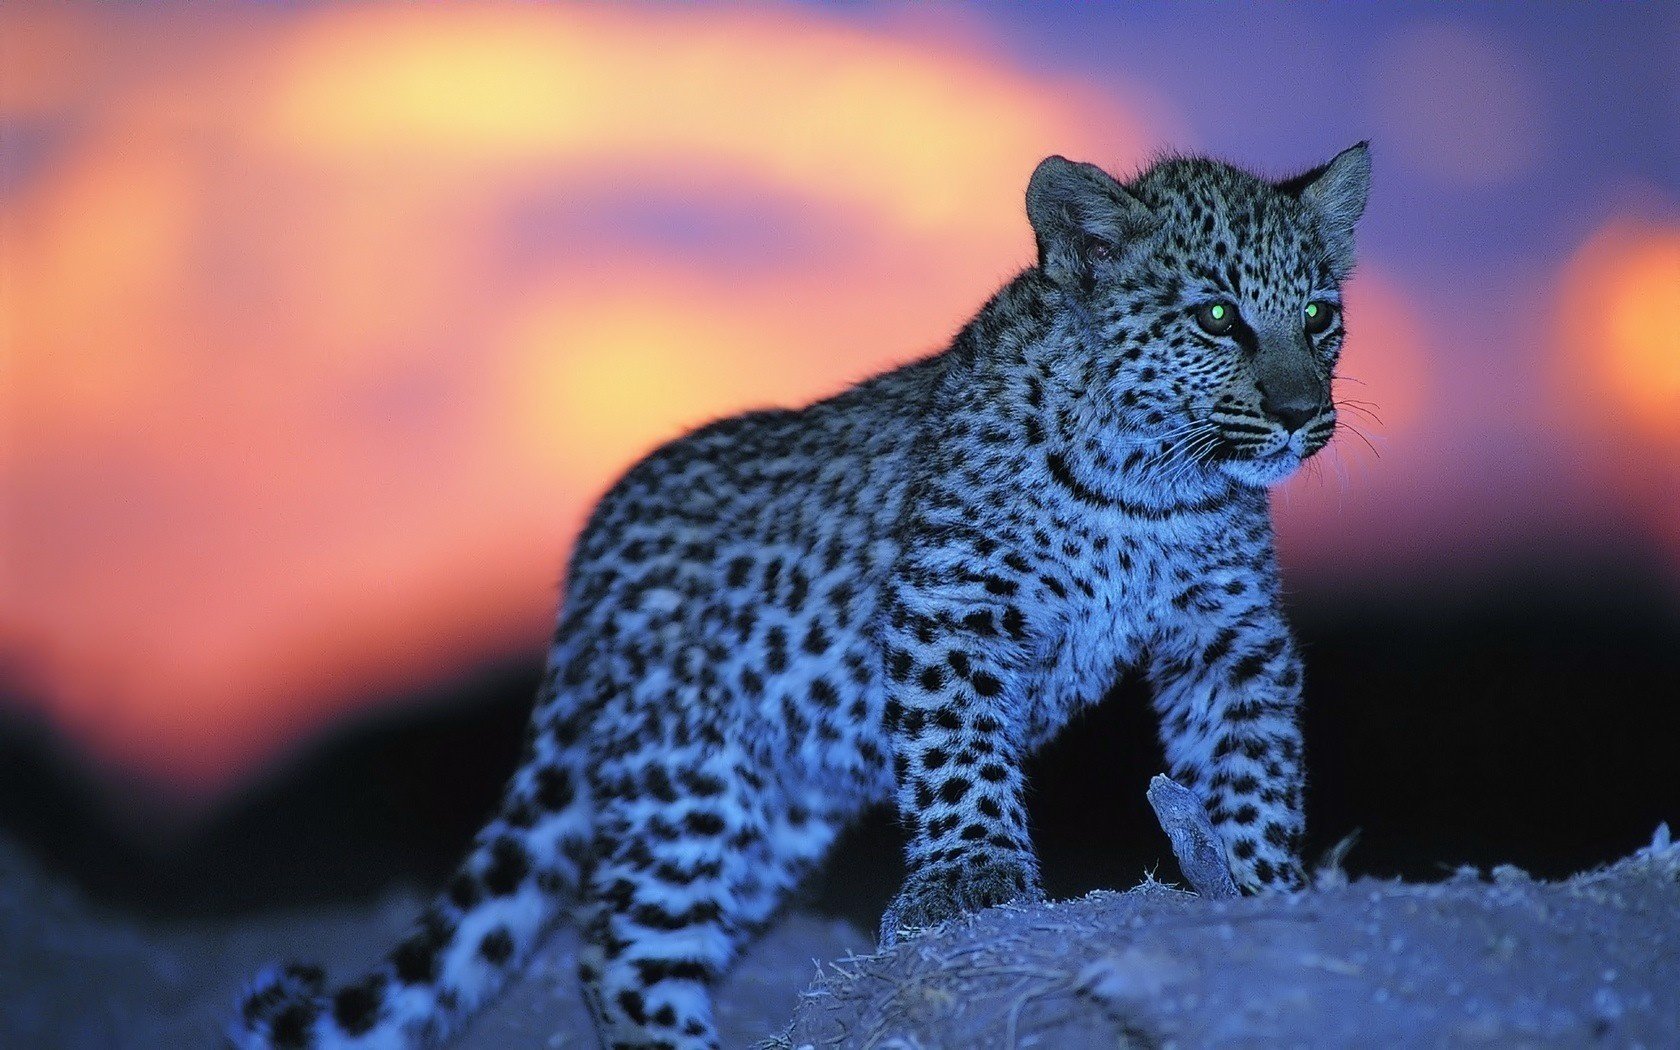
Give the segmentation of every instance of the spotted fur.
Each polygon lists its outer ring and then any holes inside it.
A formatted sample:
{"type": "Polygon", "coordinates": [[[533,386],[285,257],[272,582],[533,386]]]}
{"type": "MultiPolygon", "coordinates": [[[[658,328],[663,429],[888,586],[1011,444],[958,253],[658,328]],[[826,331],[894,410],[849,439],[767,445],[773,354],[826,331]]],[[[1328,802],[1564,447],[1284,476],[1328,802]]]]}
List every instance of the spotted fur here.
{"type": "Polygon", "coordinates": [[[883,942],[977,908],[1041,895],[1023,802],[1022,760],[1131,667],[1147,672],[1172,774],[1204,797],[1241,886],[1252,892],[1298,887],[1301,820],[1300,663],[1281,612],[1266,489],[1328,442],[1336,424],[1329,389],[1343,328],[1308,335],[1302,317],[1308,301],[1337,302],[1370,174],[1363,143],[1302,177],[1275,184],[1209,159],[1164,159],[1124,186],[1096,168],[1050,157],[1034,174],[1027,196],[1040,259],[991,299],[946,349],[801,410],[756,412],[717,422],[654,451],[605,495],[574,550],[565,603],[519,771],[459,872],[379,970],[329,995],[318,970],[298,966],[259,977],[229,1035],[241,1047],[401,1047],[443,1040],[515,972],[563,906],[572,908],[586,940],[579,971],[603,1041],[617,1048],[716,1046],[707,987],[859,810],[894,798],[909,834],[907,879],[882,923],[883,942]],[[1228,335],[1210,336],[1196,321],[1198,306],[1227,301],[1242,318],[1228,335]]]}

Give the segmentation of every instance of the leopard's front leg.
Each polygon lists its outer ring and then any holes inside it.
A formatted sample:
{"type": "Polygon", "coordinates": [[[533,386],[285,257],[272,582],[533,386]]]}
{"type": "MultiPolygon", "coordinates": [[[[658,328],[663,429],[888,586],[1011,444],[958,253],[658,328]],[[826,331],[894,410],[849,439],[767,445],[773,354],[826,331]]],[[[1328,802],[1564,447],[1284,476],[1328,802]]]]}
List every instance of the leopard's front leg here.
{"type": "Polygon", "coordinates": [[[1156,690],[1155,703],[1171,775],[1203,798],[1211,821],[1225,843],[1232,873],[1239,887],[1250,893],[1299,889],[1304,882],[1299,853],[1302,830],[1302,744],[1298,718],[1302,674],[1292,637],[1268,588],[1247,587],[1235,593],[1204,587],[1202,595],[1219,594],[1218,604],[1209,602],[1152,661],[1149,674],[1156,690]]]}
{"type": "Polygon", "coordinates": [[[1028,628],[1024,614],[1008,600],[1018,586],[1012,571],[1002,565],[935,576],[944,582],[933,586],[927,573],[911,571],[896,577],[888,600],[883,646],[888,692],[886,719],[893,748],[899,813],[909,832],[906,881],[881,922],[881,943],[893,945],[902,931],[927,927],[957,916],[1009,901],[1042,899],[1037,859],[1029,839],[1024,805],[1019,706],[1028,628]]]}

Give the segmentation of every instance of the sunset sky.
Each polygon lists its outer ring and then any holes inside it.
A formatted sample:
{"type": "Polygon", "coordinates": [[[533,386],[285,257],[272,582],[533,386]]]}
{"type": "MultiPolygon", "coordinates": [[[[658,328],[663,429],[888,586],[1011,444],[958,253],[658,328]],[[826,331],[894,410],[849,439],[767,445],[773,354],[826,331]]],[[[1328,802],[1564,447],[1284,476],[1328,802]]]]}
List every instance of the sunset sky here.
{"type": "Polygon", "coordinates": [[[1372,139],[1376,179],[1348,307],[1352,335],[1339,390],[1371,443],[1347,438],[1277,496],[1285,558],[1300,588],[1418,587],[1421,577],[1473,574],[1500,554],[1562,536],[1642,537],[1667,556],[1658,569],[1680,591],[1680,8],[1625,6],[850,5],[696,6],[405,5],[6,7],[0,10],[0,309],[0,703],[43,718],[96,762],[191,798],[208,799],[340,718],[488,660],[538,652],[552,620],[566,548],[593,499],[640,453],[706,419],[751,406],[799,403],[942,345],[993,289],[1033,258],[1021,193],[1035,161],[1055,151],[1129,174],[1162,149],[1210,152],[1279,176],[1319,163],[1358,139],[1372,139]]]}

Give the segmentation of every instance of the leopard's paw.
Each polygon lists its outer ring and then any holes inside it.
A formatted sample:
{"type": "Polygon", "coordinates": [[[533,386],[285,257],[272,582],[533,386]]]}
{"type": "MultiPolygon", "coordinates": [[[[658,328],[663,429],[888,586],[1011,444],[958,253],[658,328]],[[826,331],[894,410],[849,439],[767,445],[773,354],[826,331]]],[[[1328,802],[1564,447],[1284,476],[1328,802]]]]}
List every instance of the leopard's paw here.
{"type": "Polygon", "coordinates": [[[983,860],[971,865],[954,864],[922,867],[912,872],[883,916],[880,932],[881,948],[892,947],[906,934],[928,928],[961,916],[1006,903],[1035,902],[1043,899],[1036,868],[1030,858],[1009,857],[983,860]]]}

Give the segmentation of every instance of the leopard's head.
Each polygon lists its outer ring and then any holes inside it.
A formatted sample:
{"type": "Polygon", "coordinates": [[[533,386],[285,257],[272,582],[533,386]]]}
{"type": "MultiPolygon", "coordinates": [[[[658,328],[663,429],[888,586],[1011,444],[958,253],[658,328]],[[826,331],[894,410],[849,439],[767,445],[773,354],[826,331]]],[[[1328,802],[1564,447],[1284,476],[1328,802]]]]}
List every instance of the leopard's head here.
{"type": "Polygon", "coordinates": [[[1263,179],[1221,162],[1197,158],[1162,159],[1125,185],[1094,166],[1051,156],[1039,165],[1027,190],[1027,209],[1038,242],[1039,267],[1055,288],[1057,301],[1074,322],[1090,388],[1081,395],[1111,404],[1126,432],[1152,435],[1171,442],[1175,462],[1199,461],[1249,484],[1264,485],[1285,477],[1328,442],[1337,424],[1330,386],[1345,334],[1340,287],[1353,268],[1353,229],[1366,204],[1370,173],[1367,145],[1360,142],[1321,167],[1282,181],[1263,179]]]}

